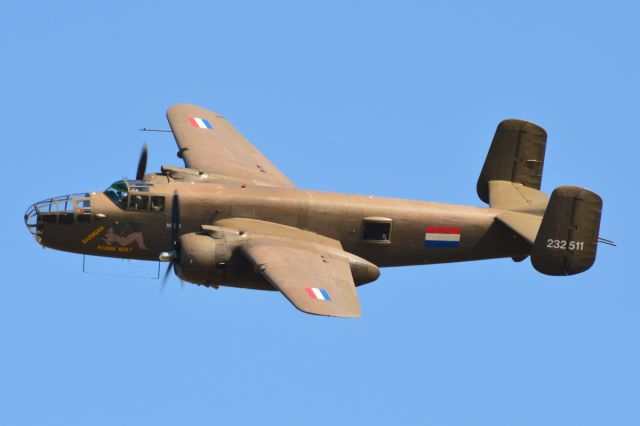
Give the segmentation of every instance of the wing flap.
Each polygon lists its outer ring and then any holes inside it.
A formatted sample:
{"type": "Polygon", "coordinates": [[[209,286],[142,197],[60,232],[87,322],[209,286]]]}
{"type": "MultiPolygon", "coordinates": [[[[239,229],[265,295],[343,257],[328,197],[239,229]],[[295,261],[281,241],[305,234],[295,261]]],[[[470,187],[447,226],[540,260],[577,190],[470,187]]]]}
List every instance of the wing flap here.
{"type": "Polygon", "coordinates": [[[241,246],[241,250],[254,265],[259,273],[288,299],[295,307],[304,312],[319,315],[341,317],[356,317],[362,315],[353,279],[347,259],[307,244],[292,241],[286,244],[279,241],[261,240],[249,241],[241,246]]]}

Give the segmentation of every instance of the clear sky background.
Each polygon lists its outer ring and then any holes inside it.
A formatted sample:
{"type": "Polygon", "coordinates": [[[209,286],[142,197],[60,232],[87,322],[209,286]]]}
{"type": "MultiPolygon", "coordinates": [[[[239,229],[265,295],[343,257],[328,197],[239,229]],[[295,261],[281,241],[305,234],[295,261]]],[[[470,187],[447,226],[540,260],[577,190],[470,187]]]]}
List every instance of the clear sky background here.
{"type": "MultiPolygon", "coordinates": [[[[171,2],[149,1],[58,2],[5,0],[0,3],[0,81],[4,192],[1,256],[4,266],[0,289],[0,425],[221,425],[226,424],[331,425],[640,425],[640,370],[638,262],[638,158],[640,13],[636,2],[545,1],[303,2],[171,2]],[[601,235],[618,241],[619,247],[600,246],[595,267],[583,274],[565,279],[542,276],[527,261],[517,264],[508,259],[460,264],[385,269],[377,282],[359,289],[364,316],[353,321],[300,314],[278,293],[223,288],[218,291],[187,285],[182,292],[175,277],[161,294],[159,281],[82,274],[81,256],[41,249],[24,227],[22,215],[31,203],[51,196],[103,189],[121,177],[133,177],[142,143],[150,145],[150,172],[165,164],[180,165],[172,135],[138,133],[139,127],[166,128],[165,109],[177,102],[195,103],[221,112],[301,188],[479,205],[475,184],[497,123],[504,118],[525,118],[544,126],[549,133],[543,190],[572,183],[592,189],[605,199],[601,235]]],[[[116,260],[109,268],[129,267],[116,260]]]]}

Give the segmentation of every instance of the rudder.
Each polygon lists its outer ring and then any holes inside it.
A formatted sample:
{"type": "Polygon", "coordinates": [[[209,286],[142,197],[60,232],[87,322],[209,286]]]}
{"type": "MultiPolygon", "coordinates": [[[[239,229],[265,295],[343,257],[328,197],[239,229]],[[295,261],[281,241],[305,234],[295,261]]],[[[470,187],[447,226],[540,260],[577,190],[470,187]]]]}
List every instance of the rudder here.
{"type": "Polygon", "coordinates": [[[572,186],[563,186],[555,189],[551,196],[531,253],[531,262],[536,270],[547,275],[571,275],[583,272],[589,269],[595,261],[603,201],[600,196],[593,192],[583,188],[572,186]]]}
{"type": "Polygon", "coordinates": [[[489,181],[507,181],[523,185],[536,190],[540,190],[546,145],[547,133],[542,127],[527,121],[515,119],[508,119],[499,123],[477,183],[477,192],[481,200],[490,203],[489,190],[489,181]]]}

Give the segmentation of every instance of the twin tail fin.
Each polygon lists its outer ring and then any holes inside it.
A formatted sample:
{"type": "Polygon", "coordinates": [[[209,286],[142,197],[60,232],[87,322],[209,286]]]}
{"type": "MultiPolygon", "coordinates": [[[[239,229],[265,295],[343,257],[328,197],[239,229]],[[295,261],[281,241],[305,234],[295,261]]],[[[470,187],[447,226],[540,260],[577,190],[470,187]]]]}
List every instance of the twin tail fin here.
{"type": "Polygon", "coordinates": [[[571,275],[586,271],[595,261],[602,207],[602,199],[592,191],[574,186],[562,186],[554,190],[551,197],[540,191],[547,137],[546,131],[536,124],[522,120],[509,119],[501,122],[498,126],[477,183],[477,191],[480,199],[496,209],[503,210],[497,216],[497,220],[531,244],[531,262],[536,270],[547,275],[571,275]]]}

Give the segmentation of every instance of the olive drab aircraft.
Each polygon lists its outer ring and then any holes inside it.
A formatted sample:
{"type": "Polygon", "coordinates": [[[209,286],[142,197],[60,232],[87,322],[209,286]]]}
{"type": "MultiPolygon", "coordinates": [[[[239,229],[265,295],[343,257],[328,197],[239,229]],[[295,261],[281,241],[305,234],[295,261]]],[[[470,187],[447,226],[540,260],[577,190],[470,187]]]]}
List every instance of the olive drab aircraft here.
{"type": "Polygon", "coordinates": [[[193,105],[181,104],[168,108],[167,118],[178,147],[177,156],[183,160],[186,167],[162,166],[159,173],[146,174],[147,148],[142,151],[135,180],[119,180],[103,191],[69,195],[45,200],[30,206],[24,217],[28,229],[44,247],[88,255],[167,262],[165,281],[171,269],[184,281],[210,287],[228,286],[281,292],[297,309],[310,314],[354,318],[362,313],[355,287],[377,280],[381,267],[433,264],[508,257],[519,262],[529,257],[534,268],[543,274],[562,276],[584,272],[594,264],[598,242],[610,242],[599,237],[602,200],[596,193],[576,186],[559,186],[550,196],[540,191],[547,135],[542,127],[527,121],[511,119],[499,123],[477,183],[477,193],[488,208],[313,191],[299,189],[221,115],[193,105]]]}

